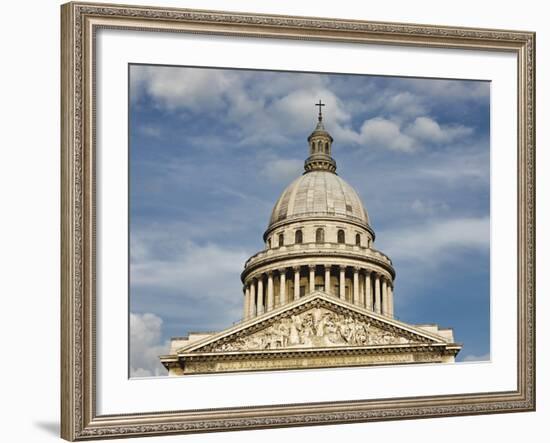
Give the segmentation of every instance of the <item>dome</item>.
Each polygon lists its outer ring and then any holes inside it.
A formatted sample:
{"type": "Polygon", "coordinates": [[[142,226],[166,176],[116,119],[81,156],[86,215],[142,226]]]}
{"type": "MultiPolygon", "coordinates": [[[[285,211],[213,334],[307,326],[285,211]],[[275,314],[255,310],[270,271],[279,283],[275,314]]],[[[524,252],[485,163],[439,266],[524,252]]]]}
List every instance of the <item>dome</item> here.
{"type": "Polygon", "coordinates": [[[304,217],[330,217],[347,218],[354,222],[369,225],[368,215],[356,191],[345,181],[333,172],[321,170],[314,170],[304,174],[291,183],[283,192],[273,209],[268,229],[274,224],[284,221],[289,221],[304,217]]]}

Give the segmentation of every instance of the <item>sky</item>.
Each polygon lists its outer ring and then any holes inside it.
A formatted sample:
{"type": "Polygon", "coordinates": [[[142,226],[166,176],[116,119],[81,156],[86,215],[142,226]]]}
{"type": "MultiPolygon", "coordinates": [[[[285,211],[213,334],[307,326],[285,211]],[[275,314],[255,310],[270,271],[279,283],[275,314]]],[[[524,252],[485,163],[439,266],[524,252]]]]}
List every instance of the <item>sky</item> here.
{"type": "Polygon", "coordinates": [[[464,345],[456,361],[489,360],[490,350],[489,237],[490,223],[490,82],[355,75],[131,65],[129,98],[130,220],[130,376],[152,376],[167,375],[157,356],[168,352],[169,337],[201,331],[219,331],[242,319],[242,284],[239,277],[247,258],[264,248],[263,237],[273,206],[285,187],[303,172],[303,163],[308,154],[307,138],[317,122],[316,101],[323,100],[324,125],[334,138],[332,154],[338,165],[337,173],[360,194],[376,234],[374,247],[390,256],[395,268],[395,318],[413,324],[434,324],[453,328],[455,341],[464,345]]]}

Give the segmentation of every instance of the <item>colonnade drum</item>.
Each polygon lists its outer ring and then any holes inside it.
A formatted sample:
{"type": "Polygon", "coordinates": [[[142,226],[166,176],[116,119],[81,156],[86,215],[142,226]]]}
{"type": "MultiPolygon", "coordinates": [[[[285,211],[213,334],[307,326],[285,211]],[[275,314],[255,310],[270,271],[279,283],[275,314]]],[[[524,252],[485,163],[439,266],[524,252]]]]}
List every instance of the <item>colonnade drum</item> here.
{"type": "Polygon", "coordinates": [[[390,277],[383,273],[356,266],[346,266],[326,264],[316,265],[294,266],[264,273],[251,277],[244,286],[243,315],[244,320],[252,318],[294,301],[316,291],[321,291],[345,301],[392,318],[394,310],[392,281],[390,277]]]}
{"type": "Polygon", "coordinates": [[[265,248],[248,259],[241,275],[243,286],[243,319],[249,319],[294,301],[316,291],[321,291],[352,304],[389,317],[394,317],[394,298],[393,293],[395,272],[390,258],[374,247],[375,233],[370,224],[368,213],[355,189],[336,173],[337,166],[332,154],[333,139],[324,126],[322,114],[319,113],[317,125],[308,138],[309,154],[304,163],[304,173],[286,187],[274,205],[268,226],[263,236],[265,248]]]}

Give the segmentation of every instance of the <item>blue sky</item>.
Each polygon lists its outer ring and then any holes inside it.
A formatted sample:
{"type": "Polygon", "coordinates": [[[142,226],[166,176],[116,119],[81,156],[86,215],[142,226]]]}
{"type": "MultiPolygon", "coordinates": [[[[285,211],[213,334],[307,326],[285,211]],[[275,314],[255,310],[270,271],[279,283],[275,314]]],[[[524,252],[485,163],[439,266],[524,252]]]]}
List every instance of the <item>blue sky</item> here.
{"type": "Polygon", "coordinates": [[[412,323],[434,323],[454,329],[455,340],[464,344],[458,360],[487,360],[489,352],[489,181],[490,86],[488,82],[351,75],[131,65],[130,74],[130,365],[133,376],[165,375],[157,356],[166,352],[169,337],[186,335],[189,331],[218,331],[239,320],[242,312],[242,288],[239,276],[248,257],[263,248],[262,236],[274,204],[286,185],[301,173],[307,153],[307,137],[316,124],[317,100],[324,101],[325,125],[334,138],[333,153],[340,175],[357,190],[367,208],[376,236],[375,247],[392,257],[397,274],[395,285],[395,312],[398,319],[412,323]]]}

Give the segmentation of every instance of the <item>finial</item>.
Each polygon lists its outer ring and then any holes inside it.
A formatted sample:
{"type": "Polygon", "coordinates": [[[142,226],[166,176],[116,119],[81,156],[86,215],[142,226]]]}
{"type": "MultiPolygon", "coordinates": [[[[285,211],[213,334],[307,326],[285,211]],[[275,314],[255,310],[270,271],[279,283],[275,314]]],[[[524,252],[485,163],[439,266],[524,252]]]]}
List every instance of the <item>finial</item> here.
{"type": "Polygon", "coordinates": [[[318,122],[313,131],[308,138],[309,146],[309,155],[304,164],[305,173],[313,171],[325,171],[335,173],[336,169],[336,162],[331,156],[331,146],[333,139],[324,127],[322,119],[322,107],[326,105],[320,100],[314,105],[319,107],[318,122]]]}
{"type": "Polygon", "coordinates": [[[320,101],[319,99],[319,102],[314,105],[319,107],[319,110],[318,119],[320,123],[322,120],[322,107],[326,105],[320,101]]]}

